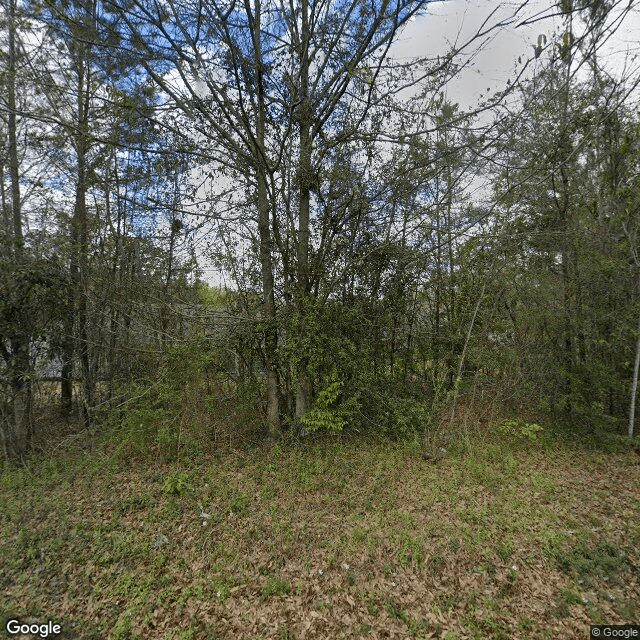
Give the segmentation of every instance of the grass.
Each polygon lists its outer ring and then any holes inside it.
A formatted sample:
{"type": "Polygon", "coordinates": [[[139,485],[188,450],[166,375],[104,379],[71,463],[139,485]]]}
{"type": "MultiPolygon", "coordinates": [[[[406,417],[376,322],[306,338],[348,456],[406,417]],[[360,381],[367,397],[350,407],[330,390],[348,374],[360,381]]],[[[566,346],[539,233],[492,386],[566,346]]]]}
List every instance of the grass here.
{"type": "Polygon", "coordinates": [[[640,467],[636,456],[620,451],[581,450],[562,444],[511,447],[499,442],[474,444],[472,456],[461,452],[433,465],[422,460],[409,445],[398,443],[343,443],[333,441],[301,447],[273,446],[267,449],[233,453],[222,459],[201,456],[189,462],[135,461],[68,453],[32,461],[26,469],[4,469],[0,474],[0,617],[60,621],[68,637],[120,640],[151,639],[365,638],[373,634],[417,638],[583,638],[592,622],[627,623],[637,621],[640,590],[637,580],[640,540],[640,467]]]}

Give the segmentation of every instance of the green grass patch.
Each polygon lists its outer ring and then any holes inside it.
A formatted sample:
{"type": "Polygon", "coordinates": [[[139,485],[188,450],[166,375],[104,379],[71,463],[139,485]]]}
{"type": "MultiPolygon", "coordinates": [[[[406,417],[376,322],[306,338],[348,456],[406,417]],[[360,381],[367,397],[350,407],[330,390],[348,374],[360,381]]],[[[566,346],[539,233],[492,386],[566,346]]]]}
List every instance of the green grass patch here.
{"type": "Polygon", "coordinates": [[[637,462],[625,454],[584,453],[581,458],[558,445],[554,449],[497,442],[478,443],[433,465],[424,462],[414,448],[403,443],[323,441],[292,446],[286,444],[175,464],[156,458],[114,465],[68,454],[24,469],[6,468],[0,472],[0,552],[6,615],[50,616],[50,602],[60,602],[61,619],[80,620],[79,610],[92,606],[87,637],[132,640],[137,638],[258,638],[301,637],[303,624],[311,624],[306,636],[395,635],[399,637],[499,638],[519,634],[532,640],[543,640],[545,629],[570,624],[572,607],[583,607],[592,620],[609,615],[628,621],[636,619],[640,592],[622,575],[640,565],[636,550],[640,509],[631,487],[640,480],[637,462]],[[537,596],[550,604],[539,621],[518,616],[537,596]],[[549,595],[548,584],[558,584],[557,570],[569,577],[569,583],[549,595]],[[589,582],[591,603],[579,604],[576,599],[589,582]],[[606,508],[615,490],[616,510],[606,508]],[[348,632],[340,620],[351,620],[348,632]]]}
{"type": "Polygon", "coordinates": [[[277,596],[288,595],[291,591],[291,583],[276,576],[269,576],[265,582],[261,590],[261,598],[266,599],[272,596],[277,596]]]}
{"type": "Polygon", "coordinates": [[[628,569],[629,564],[624,552],[613,544],[607,541],[600,541],[594,544],[590,544],[585,540],[581,540],[568,549],[554,549],[551,554],[556,563],[557,568],[579,580],[590,583],[594,578],[603,579],[607,581],[614,581],[619,573],[628,569]]]}

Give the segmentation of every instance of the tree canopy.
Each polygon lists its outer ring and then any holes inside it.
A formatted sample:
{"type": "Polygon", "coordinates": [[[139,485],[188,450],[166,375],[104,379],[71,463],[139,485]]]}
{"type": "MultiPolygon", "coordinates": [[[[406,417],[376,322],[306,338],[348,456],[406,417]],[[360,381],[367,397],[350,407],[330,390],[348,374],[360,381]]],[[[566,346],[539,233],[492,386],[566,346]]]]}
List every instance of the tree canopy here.
{"type": "Polygon", "coordinates": [[[638,292],[638,74],[632,58],[621,68],[605,51],[634,10],[630,3],[610,1],[559,2],[541,14],[527,1],[505,14],[492,10],[467,40],[428,57],[398,60],[393,48],[411,20],[428,22],[431,0],[167,1],[4,0],[1,19],[0,186],[0,382],[3,388],[0,416],[5,457],[22,458],[39,426],[40,380],[54,382],[61,415],[93,429],[143,388],[166,387],[149,405],[157,436],[179,446],[170,424],[187,382],[198,387],[200,408],[216,416],[228,396],[247,412],[237,421],[259,438],[344,430],[419,437],[432,449],[455,437],[457,416],[462,409],[493,420],[512,415],[584,429],[634,432],[640,346],[638,292]],[[514,61],[516,74],[497,92],[468,109],[450,96],[450,83],[467,67],[470,52],[503,30],[550,19],[555,14],[555,27],[539,35],[529,58],[514,61]]]}

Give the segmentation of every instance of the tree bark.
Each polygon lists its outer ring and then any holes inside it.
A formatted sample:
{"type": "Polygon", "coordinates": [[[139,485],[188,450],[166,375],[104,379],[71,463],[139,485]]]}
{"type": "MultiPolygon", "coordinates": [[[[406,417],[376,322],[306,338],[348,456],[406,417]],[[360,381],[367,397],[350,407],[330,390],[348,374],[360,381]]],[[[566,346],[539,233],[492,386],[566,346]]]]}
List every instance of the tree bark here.
{"type": "Polygon", "coordinates": [[[636,349],[634,365],[629,414],[628,435],[631,439],[634,434],[635,414],[636,396],[637,394],[639,367],[640,369],[640,316],[639,316],[637,328],[636,345],[636,349]]]}
{"type": "MultiPolygon", "coordinates": [[[[560,155],[558,159],[559,168],[555,169],[551,179],[555,190],[555,170],[560,174],[560,198],[555,197],[560,227],[561,244],[560,248],[561,260],[561,271],[563,283],[564,327],[564,361],[565,367],[564,378],[566,402],[565,413],[568,420],[574,423],[574,397],[575,393],[574,376],[577,361],[575,355],[576,341],[576,276],[572,268],[572,257],[575,250],[574,243],[574,228],[572,216],[572,195],[568,172],[567,163],[573,152],[569,119],[570,93],[572,74],[572,52],[569,50],[565,63],[565,73],[562,97],[562,109],[558,145],[560,155]]],[[[567,19],[568,33],[572,28],[572,19],[570,14],[567,19]]]]}
{"type": "Polygon", "coordinates": [[[76,89],[76,110],[75,144],[77,158],[75,200],[72,224],[72,253],[70,270],[72,294],[75,298],[74,303],[74,310],[77,332],[75,339],[76,351],[79,355],[83,378],[83,389],[82,418],[85,429],[91,425],[91,413],[94,403],[94,384],[91,363],[91,353],[88,323],[88,250],[89,238],[86,196],[88,187],[87,164],[87,156],[90,144],[89,128],[90,78],[87,43],[80,43],[76,61],[77,84],[76,89]]]}
{"type": "Polygon", "coordinates": [[[24,241],[22,227],[21,200],[19,174],[19,162],[17,146],[16,67],[17,50],[16,41],[16,0],[9,0],[8,23],[8,50],[7,83],[8,129],[8,137],[9,147],[8,151],[11,188],[14,253],[17,262],[22,259],[24,241]]]}
{"type": "Polygon", "coordinates": [[[267,383],[267,424],[269,437],[279,438],[281,434],[279,410],[279,385],[277,367],[277,332],[275,298],[273,271],[271,259],[271,236],[269,227],[270,209],[265,177],[262,171],[258,171],[258,197],[259,219],[260,257],[263,292],[263,309],[266,325],[264,333],[265,349],[265,363],[267,383]]]}
{"type": "Polygon", "coordinates": [[[263,65],[261,47],[261,0],[254,0],[254,26],[252,35],[254,39],[254,62],[257,79],[256,157],[255,170],[257,183],[259,247],[263,300],[263,310],[266,326],[264,331],[265,361],[267,388],[267,430],[270,437],[276,439],[280,437],[281,433],[279,400],[280,394],[277,361],[277,345],[278,339],[276,317],[275,290],[271,251],[272,241],[270,225],[270,215],[271,209],[268,196],[268,174],[267,157],[265,151],[265,131],[266,111],[263,78],[263,65]]]}
{"type": "MultiPolygon", "coordinates": [[[[6,457],[13,459],[20,459],[26,451],[31,433],[30,424],[31,394],[29,340],[28,327],[17,326],[10,340],[11,352],[8,364],[12,398],[11,415],[8,419],[12,421],[4,435],[4,448],[6,457]]],[[[8,0],[8,51],[7,74],[8,138],[8,153],[12,215],[12,246],[14,262],[17,266],[24,261],[24,239],[23,235],[20,184],[20,167],[17,142],[16,70],[17,50],[16,0],[8,0]]]]}
{"type": "Polygon", "coordinates": [[[311,128],[313,115],[309,93],[309,40],[310,36],[309,15],[309,0],[302,0],[301,7],[300,74],[299,138],[300,150],[298,172],[299,194],[299,209],[297,253],[298,268],[297,273],[297,295],[299,323],[297,336],[300,356],[298,367],[298,382],[296,393],[295,419],[298,423],[310,408],[312,392],[312,383],[309,373],[309,362],[304,353],[305,333],[306,335],[305,316],[307,312],[305,301],[309,292],[309,262],[311,187],[313,183],[311,156],[312,152],[311,128]]]}

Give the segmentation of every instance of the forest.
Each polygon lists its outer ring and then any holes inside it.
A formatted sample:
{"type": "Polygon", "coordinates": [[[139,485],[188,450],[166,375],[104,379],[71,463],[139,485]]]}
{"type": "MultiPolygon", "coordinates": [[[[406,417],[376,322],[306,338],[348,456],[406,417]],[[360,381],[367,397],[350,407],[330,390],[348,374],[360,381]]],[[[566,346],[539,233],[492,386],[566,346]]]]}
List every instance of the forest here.
{"type": "Polygon", "coordinates": [[[0,552],[12,560],[0,567],[0,618],[36,623],[57,619],[65,637],[129,639],[410,637],[459,639],[585,637],[589,624],[638,622],[640,503],[636,405],[640,358],[640,13],[634,0],[560,0],[476,3],[483,18],[435,52],[407,57],[397,52],[407,33],[420,24],[428,48],[429,20],[461,3],[421,0],[0,0],[0,521],[5,533],[0,552]],[[509,77],[466,102],[455,95],[478,56],[513,33],[528,29],[530,43],[512,58],[509,77]]]}

